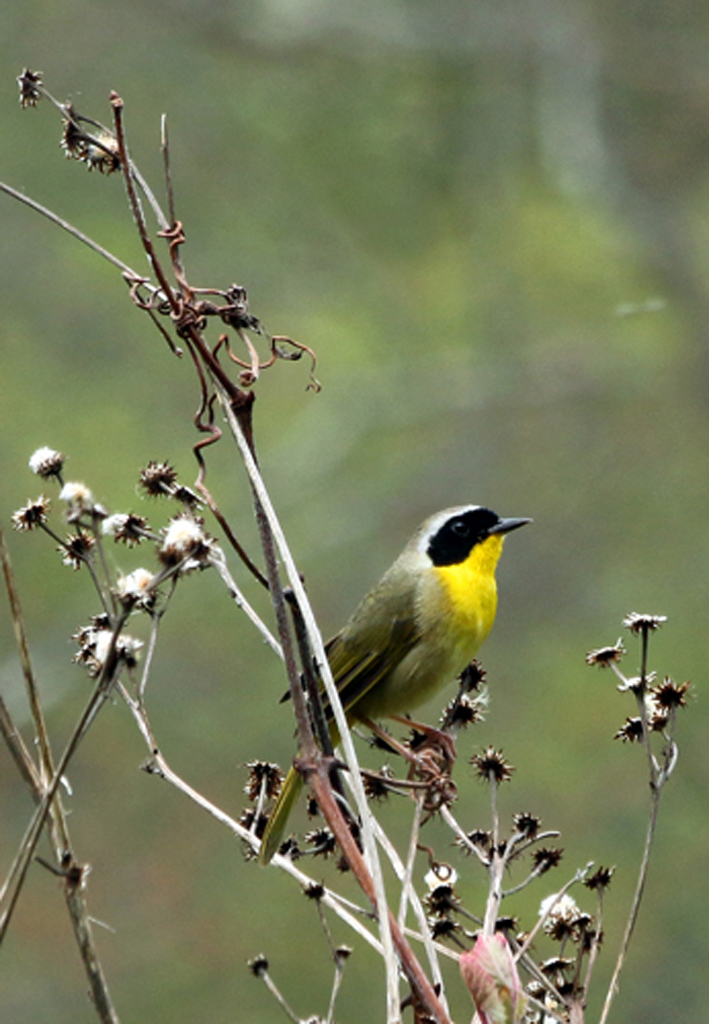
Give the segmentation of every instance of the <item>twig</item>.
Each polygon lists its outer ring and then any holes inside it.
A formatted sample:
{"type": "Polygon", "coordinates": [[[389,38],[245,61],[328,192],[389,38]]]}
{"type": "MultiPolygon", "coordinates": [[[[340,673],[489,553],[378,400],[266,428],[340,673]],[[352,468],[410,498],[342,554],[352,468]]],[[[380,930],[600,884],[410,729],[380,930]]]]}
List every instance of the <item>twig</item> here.
{"type": "Polygon", "coordinates": [[[127,279],[136,281],[140,279],[146,288],[152,292],[159,290],[140,278],[128,265],[71,224],[41,204],[8,185],[0,181],[0,190],[39,213],[70,234],[123,272],[127,279]]]}
{"type": "Polygon", "coordinates": [[[225,555],[221,548],[215,547],[210,554],[210,560],[225,584],[230,596],[238,607],[242,609],[268,645],[279,658],[283,659],[283,651],[281,646],[258,614],[252,607],[235,582],[228,568],[225,555]]]}
{"type": "MultiPolygon", "coordinates": [[[[73,857],[65,812],[59,797],[55,796],[47,805],[51,820],[50,835],[57,863],[63,865],[60,873],[64,879],[63,893],[91,990],[92,1000],[99,1018],[105,1024],[119,1024],[119,1019],[114,1007],[94,942],[84,894],[85,872],[77,863],[73,857]]],[[[36,801],[40,804],[45,794],[45,785],[55,774],[53,758],[36,682],[31,664],[19,598],[3,533],[0,527],[0,549],[6,586],[29,700],[39,744],[43,770],[40,774],[15,727],[4,703],[0,697],[0,728],[23,778],[28,784],[36,801]]],[[[14,900],[19,896],[21,882],[19,878],[14,900]]]]}
{"type": "Polygon", "coordinates": [[[7,906],[0,920],[0,945],[4,939],[47,816],[63,776],[70,761],[109,693],[117,665],[115,647],[117,638],[124,624],[127,612],[118,619],[104,665],[93,692],[69,739],[51,780],[47,783],[38,806],[28,826],[18,854],[0,893],[0,902],[6,901],[7,906]]]}
{"type": "Polygon", "coordinates": [[[651,799],[650,816],[647,829],[643,854],[629,916],[614,969],[605,1000],[599,1024],[605,1024],[609,1014],[612,1002],[619,988],[618,980],[622,970],[637,920],[647,878],[651,850],[658,818],[661,790],[655,787],[651,787],[651,799]]]}

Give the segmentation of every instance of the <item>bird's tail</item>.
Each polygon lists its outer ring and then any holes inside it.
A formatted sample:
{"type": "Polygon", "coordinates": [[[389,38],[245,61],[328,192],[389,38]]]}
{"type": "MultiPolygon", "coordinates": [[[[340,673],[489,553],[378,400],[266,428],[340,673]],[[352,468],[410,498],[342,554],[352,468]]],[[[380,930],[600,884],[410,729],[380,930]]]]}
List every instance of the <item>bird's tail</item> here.
{"type": "Polygon", "coordinates": [[[301,774],[292,766],[285,779],[270,815],[262,838],[259,856],[260,864],[268,864],[282,843],[288,819],[303,787],[303,780],[301,774]]]}

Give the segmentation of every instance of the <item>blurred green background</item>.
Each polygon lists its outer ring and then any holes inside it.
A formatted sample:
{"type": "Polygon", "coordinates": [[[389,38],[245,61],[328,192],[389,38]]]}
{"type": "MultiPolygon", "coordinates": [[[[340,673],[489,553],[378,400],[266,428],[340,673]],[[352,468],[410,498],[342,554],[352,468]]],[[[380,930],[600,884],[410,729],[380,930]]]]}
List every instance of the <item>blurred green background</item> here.
{"type": "MultiPolygon", "coordinates": [[[[652,667],[698,686],[679,728],[680,763],[664,799],[647,895],[612,1019],[687,1024],[706,1016],[709,897],[704,886],[709,842],[705,703],[709,393],[709,13],[699,0],[560,4],[545,0],[171,2],[6,4],[0,12],[0,177],[63,215],[137,268],[144,269],[118,176],[104,179],[61,157],[58,118],[48,104],[22,113],[13,81],[24,65],[41,70],[52,93],[106,122],[110,89],[123,95],[133,156],[159,191],[159,115],[168,113],[178,208],[189,238],[184,254],[192,284],[248,287],[251,304],[271,332],[289,334],[317,350],[322,394],[306,392],[306,365],[280,363],[259,382],[255,424],[263,469],[326,634],[336,630],[423,517],[450,504],[480,501],[507,515],[532,515],[536,524],[510,540],[500,569],[500,616],[483,654],[492,689],[488,720],[460,742],[459,809],[465,825],[486,827],[487,799],[464,760],[485,742],[501,746],[518,769],[502,803],[505,815],[530,810],[563,832],[563,865],[509,909],[529,912],[587,860],[617,865],[588,1020],[597,1019],[632,891],[644,835],[648,796],[641,752],[610,738],[633,708],[614,692],[613,678],[583,665],[587,649],[615,641],[630,610],[670,616],[651,648],[652,667]]],[[[72,764],[71,826],[78,858],[90,862],[89,903],[113,996],[123,1022],[274,1022],[285,1019],[245,963],[262,951],[299,1015],[326,1013],[331,968],[314,909],[287,878],[243,862],[238,843],[185,799],[137,769],[146,753],[124,707],[108,706],[72,764]]],[[[39,217],[4,196],[0,198],[2,520],[42,488],[26,467],[30,452],[45,443],[69,453],[68,478],[85,480],[110,509],[147,512],[158,526],[170,512],[143,503],[134,485],[148,459],[170,459],[190,484],[197,390],[188,360],[176,361],[149,322],[133,308],[116,271],[39,217]]],[[[153,721],[167,759],[195,786],[236,815],[243,802],[244,762],[257,756],[287,763],[293,748],[290,712],[276,703],[284,685],[279,667],[209,573],[181,585],[164,627],[149,696],[153,721]]],[[[0,1019],[14,1024],[77,1024],[94,1019],[56,878],[35,866],[0,961],[0,1019]]],[[[35,659],[57,748],[66,738],[89,690],[69,636],[98,609],[86,575],[63,569],[45,538],[10,536],[35,659]]],[[[360,947],[347,967],[338,1021],[383,1020],[381,970],[360,947]]],[[[209,455],[211,489],[248,543],[255,539],[247,486],[227,441],[209,455]]],[[[30,801],[4,749],[0,751],[0,866],[5,873],[30,812],[30,801]]],[[[21,722],[27,723],[9,619],[0,624],[0,687],[21,722]]],[[[463,874],[460,893],[479,908],[485,883],[475,866],[441,845],[463,874]]],[[[407,809],[397,801],[382,813],[402,838],[407,809]]],[[[149,560],[149,552],[114,550],[123,571],[149,560]]],[[[453,1006],[457,1020],[470,1018],[469,998],[459,990],[453,1006]]],[[[237,574],[265,615],[269,611],[238,567],[237,574]]],[[[629,638],[628,670],[636,668],[637,652],[629,638]]],[[[329,865],[305,866],[332,881],[329,865]]],[[[335,923],[337,941],[353,940],[335,923]]]]}

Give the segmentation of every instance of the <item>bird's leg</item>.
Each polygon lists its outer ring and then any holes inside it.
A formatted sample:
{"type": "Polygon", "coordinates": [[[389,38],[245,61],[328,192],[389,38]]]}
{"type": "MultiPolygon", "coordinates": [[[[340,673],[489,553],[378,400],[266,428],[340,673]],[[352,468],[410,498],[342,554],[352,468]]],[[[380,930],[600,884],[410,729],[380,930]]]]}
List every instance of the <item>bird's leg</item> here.
{"type": "Polygon", "coordinates": [[[456,758],[456,750],[455,741],[451,735],[435,728],[417,722],[408,717],[391,715],[392,719],[420,732],[425,736],[424,743],[417,750],[399,742],[385,729],[369,718],[362,719],[362,723],[379,739],[405,759],[414,767],[422,768],[426,771],[449,774],[456,758]]]}
{"type": "Polygon", "coordinates": [[[411,728],[424,735],[424,745],[429,747],[438,748],[442,754],[444,761],[443,770],[449,772],[454,765],[457,755],[455,738],[449,733],[417,721],[408,716],[391,715],[392,719],[411,728]]]}
{"type": "Polygon", "coordinates": [[[361,721],[376,737],[406,760],[411,762],[416,760],[416,755],[406,746],[400,742],[387,730],[371,719],[364,717],[361,721]]]}

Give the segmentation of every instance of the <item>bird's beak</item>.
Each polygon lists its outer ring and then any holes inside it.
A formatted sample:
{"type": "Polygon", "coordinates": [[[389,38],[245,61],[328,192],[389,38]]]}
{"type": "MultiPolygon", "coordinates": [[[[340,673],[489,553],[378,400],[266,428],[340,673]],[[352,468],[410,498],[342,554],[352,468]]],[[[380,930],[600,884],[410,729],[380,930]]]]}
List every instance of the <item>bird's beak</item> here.
{"type": "Polygon", "coordinates": [[[508,518],[504,519],[500,519],[498,523],[491,527],[488,535],[505,534],[517,529],[533,521],[531,518],[508,518]]]}

